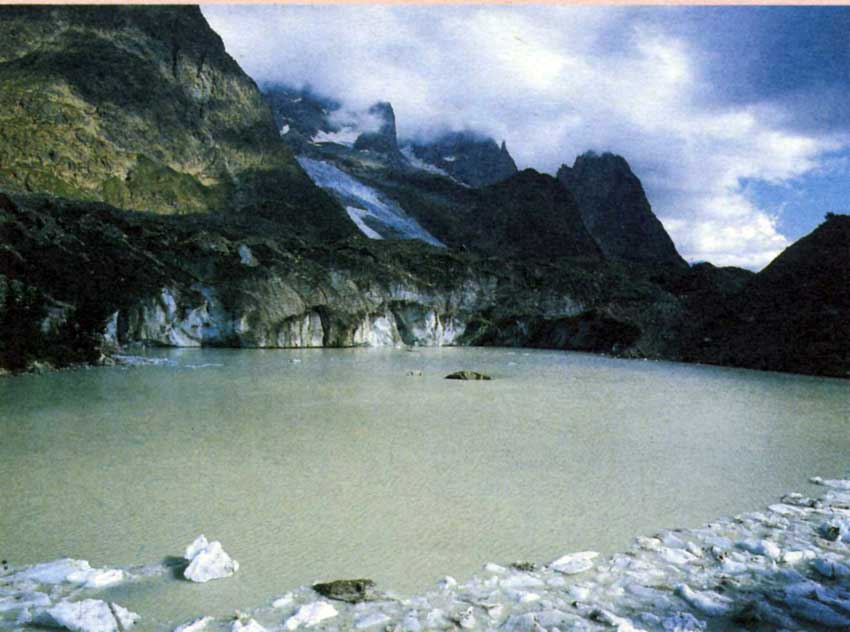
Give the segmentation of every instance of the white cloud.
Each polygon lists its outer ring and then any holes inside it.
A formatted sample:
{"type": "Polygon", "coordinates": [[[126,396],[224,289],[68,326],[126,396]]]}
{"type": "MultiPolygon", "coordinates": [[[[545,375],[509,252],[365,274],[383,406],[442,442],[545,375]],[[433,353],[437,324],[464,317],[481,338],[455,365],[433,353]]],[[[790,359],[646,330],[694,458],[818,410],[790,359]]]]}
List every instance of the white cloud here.
{"type": "Polygon", "coordinates": [[[240,64],[257,80],[276,80],[298,86],[306,84],[356,110],[382,99],[393,103],[401,136],[421,137],[446,128],[474,128],[506,141],[518,164],[551,173],[587,149],[610,150],[625,156],[644,183],[654,208],[685,258],[759,269],[788,244],[770,210],[759,208],[744,189],[747,178],[784,184],[818,167],[822,155],[839,147],[835,139],[785,129],[777,104],[719,105],[704,98],[712,89],[704,83],[707,52],[622,8],[570,7],[338,7],[328,6],[228,7],[208,4],[203,11],[240,64]]]}

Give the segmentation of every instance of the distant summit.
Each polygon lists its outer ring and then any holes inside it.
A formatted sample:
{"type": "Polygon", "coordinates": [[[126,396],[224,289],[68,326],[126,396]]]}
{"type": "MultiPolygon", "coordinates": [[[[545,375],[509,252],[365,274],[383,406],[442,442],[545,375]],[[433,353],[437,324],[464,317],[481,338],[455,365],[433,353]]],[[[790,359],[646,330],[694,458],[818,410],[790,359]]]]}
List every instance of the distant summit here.
{"type": "Polygon", "coordinates": [[[278,84],[269,84],[262,87],[264,98],[271,108],[278,134],[291,146],[299,146],[323,135],[329,135],[339,130],[329,122],[329,115],[340,108],[339,103],[315,94],[308,88],[298,89],[278,84]]]}
{"type": "Polygon", "coordinates": [[[367,115],[376,119],[377,129],[373,131],[368,131],[359,135],[354,144],[355,150],[376,152],[400,159],[401,157],[398,144],[395,114],[390,103],[386,102],[379,102],[368,108],[367,115]]]}
{"type": "Polygon", "coordinates": [[[517,167],[504,142],[498,145],[495,140],[469,131],[446,133],[430,143],[412,143],[409,147],[416,159],[440,169],[462,183],[475,187],[487,186],[503,180],[517,173],[517,167]]]}
{"type": "Polygon", "coordinates": [[[607,257],[623,260],[651,264],[669,264],[684,267],[686,263],[679,254],[662,224],[653,213],[641,183],[623,157],[609,153],[598,154],[593,152],[587,152],[578,157],[572,167],[562,165],[557,174],[557,178],[575,197],[587,228],[607,257]]]}

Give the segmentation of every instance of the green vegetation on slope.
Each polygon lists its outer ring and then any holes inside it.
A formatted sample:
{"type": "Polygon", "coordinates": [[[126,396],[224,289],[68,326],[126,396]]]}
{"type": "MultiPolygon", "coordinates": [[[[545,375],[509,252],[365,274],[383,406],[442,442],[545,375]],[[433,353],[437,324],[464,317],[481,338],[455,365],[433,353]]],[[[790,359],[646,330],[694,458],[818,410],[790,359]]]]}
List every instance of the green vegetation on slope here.
{"type": "Polygon", "coordinates": [[[106,202],[126,208],[170,214],[215,211],[246,211],[273,218],[304,234],[327,238],[344,237],[354,229],[339,207],[311,183],[278,137],[270,111],[254,83],[226,53],[221,40],[209,27],[197,7],[76,7],[0,7],[0,188],[11,191],[47,193],[71,199],[106,202]]]}

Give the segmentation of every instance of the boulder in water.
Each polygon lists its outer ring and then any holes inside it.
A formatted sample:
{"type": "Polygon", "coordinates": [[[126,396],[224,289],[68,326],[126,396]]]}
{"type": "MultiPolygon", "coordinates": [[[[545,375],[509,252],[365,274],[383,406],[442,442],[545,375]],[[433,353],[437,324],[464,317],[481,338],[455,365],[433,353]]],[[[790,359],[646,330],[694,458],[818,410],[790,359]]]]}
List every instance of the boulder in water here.
{"type": "Polygon", "coordinates": [[[450,374],[445,377],[445,379],[460,380],[492,380],[491,376],[476,371],[462,370],[450,374]]]}
{"type": "Polygon", "coordinates": [[[374,581],[367,579],[354,579],[350,580],[337,580],[325,583],[316,583],[311,588],[321,595],[330,599],[352,603],[375,600],[380,598],[380,594],[375,589],[375,585],[374,581]]]}

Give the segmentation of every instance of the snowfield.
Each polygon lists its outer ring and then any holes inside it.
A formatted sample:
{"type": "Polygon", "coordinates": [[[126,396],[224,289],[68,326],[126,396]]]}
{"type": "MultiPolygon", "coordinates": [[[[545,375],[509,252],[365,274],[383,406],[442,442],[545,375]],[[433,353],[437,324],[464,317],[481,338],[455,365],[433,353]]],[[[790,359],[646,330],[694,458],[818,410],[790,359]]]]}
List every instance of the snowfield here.
{"type": "Polygon", "coordinates": [[[299,156],[297,160],[315,184],[337,197],[346,208],[350,218],[367,237],[374,239],[413,239],[420,240],[435,246],[446,246],[424,229],[397,204],[387,199],[380,193],[327,162],[299,156]]]}

